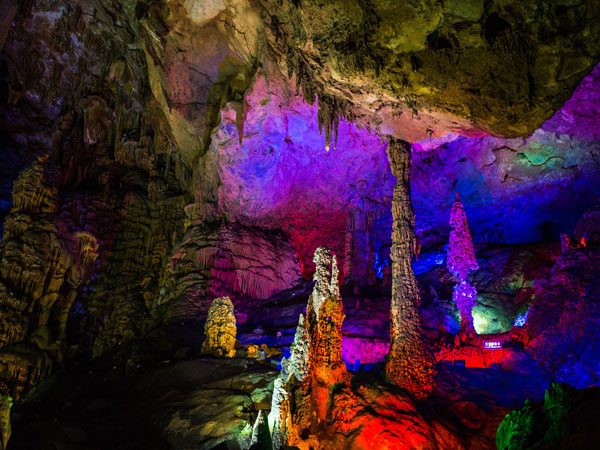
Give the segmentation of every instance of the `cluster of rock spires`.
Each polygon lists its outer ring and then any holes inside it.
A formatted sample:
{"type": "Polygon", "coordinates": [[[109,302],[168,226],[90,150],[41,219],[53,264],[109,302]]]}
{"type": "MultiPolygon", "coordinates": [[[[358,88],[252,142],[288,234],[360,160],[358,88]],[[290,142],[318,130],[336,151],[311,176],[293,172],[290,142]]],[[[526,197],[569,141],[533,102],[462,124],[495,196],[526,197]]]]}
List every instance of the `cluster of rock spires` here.
{"type": "Polygon", "coordinates": [[[301,313],[294,340],[291,346],[289,359],[283,359],[281,375],[275,381],[271,411],[269,415],[269,425],[272,431],[273,448],[277,449],[300,442],[302,436],[315,433],[319,425],[323,426],[331,400],[331,391],[334,385],[348,381],[345,363],[342,358],[342,324],[345,317],[339,289],[339,274],[336,257],[325,247],[320,247],[315,250],[314,261],[316,268],[314,276],[315,285],[306,310],[306,319],[301,313]]]}

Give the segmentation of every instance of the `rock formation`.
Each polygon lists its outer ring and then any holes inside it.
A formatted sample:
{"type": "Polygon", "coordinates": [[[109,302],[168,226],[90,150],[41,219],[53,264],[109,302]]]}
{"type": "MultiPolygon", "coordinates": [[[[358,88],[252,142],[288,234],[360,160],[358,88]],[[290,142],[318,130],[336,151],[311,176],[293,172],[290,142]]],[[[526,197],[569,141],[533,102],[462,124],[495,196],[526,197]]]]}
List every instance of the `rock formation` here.
{"type": "Polygon", "coordinates": [[[209,308],[209,298],[227,295],[241,295],[259,299],[266,299],[277,292],[291,288],[302,276],[295,246],[283,233],[265,231],[255,227],[248,227],[233,223],[202,223],[191,225],[181,240],[173,249],[159,283],[158,298],[151,297],[148,301],[148,306],[154,316],[163,323],[203,318],[209,308]]]}
{"type": "Polygon", "coordinates": [[[314,259],[316,270],[314,276],[315,285],[308,302],[305,322],[303,314],[300,316],[289,359],[283,359],[281,375],[275,382],[271,411],[269,415],[269,424],[272,434],[274,448],[278,449],[287,444],[292,445],[300,440],[300,436],[315,432],[318,426],[324,423],[330,403],[333,386],[339,383],[345,383],[348,379],[345,363],[342,358],[342,324],[345,317],[339,290],[339,274],[336,259],[327,247],[318,247],[315,252],[314,259]]]}
{"type": "Polygon", "coordinates": [[[589,437],[582,436],[579,430],[589,427],[582,411],[587,411],[588,416],[590,407],[593,401],[598,399],[598,391],[592,392],[577,391],[566,383],[552,383],[551,387],[546,390],[543,401],[536,404],[528,399],[523,408],[511,412],[500,425],[497,432],[497,449],[502,450],[514,450],[528,448],[560,448],[564,446],[570,448],[583,448],[588,445],[594,445],[589,437]]]}
{"type": "MultiPolygon", "coordinates": [[[[452,192],[459,192],[469,208],[470,228],[477,240],[503,244],[544,241],[535,254],[550,270],[522,270],[520,249],[490,256],[470,283],[459,283],[455,300],[480,294],[476,312],[486,330],[506,331],[517,311],[534,299],[526,331],[532,342],[519,341],[548,372],[581,386],[599,382],[597,336],[598,211],[590,212],[573,234],[588,247],[567,246],[560,258],[554,244],[600,196],[598,178],[600,75],[600,1],[508,1],[184,0],[2,0],[0,8],[0,161],[0,385],[15,402],[12,441],[15,448],[40,448],[31,429],[56,431],[56,447],[70,448],[73,428],[115,440],[139,430],[126,421],[101,430],[83,420],[77,405],[86,404],[90,416],[101,415],[102,390],[114,382],[113,408],[142,415],[157,432],[138,447],[214,447],[234,438],[259,411],[268,409],[269,364],[243,358],[188,358],[202,342],[195,327],[205,319],[211,299],[230,295],[241,310],[236,319],[241,333],[263,327],[255,356],[272,359],[272,339],[282,351],[311,288],[307,282],[317,272],[315,291],[297,327],[295,341],[275,388],[273,441],[340,447],[344,432],[352,435],[350,444],[366,447],[377,438],[389,446],[408,445],[465,448],[445,426],[425,420],[408,395],[384,383],[350,387],[340,352],[344,319],[353,361],[377,363],[387,351],[387,297],[364,298],[392,286],[391,339],[387,377],[421,400],[432,389],[434,369],[421,329],[436,352],[457,324],[451,302],[424,305],[429,317],[443,317],[447,324],[420,323],[420,295],[410,262],[421,246],[432,251],[444,241],[452,192]],[[235,376],[200,382],[195,404],[183,389],[173,404],[163,401],[174,388],[168,385],[146,411],[131,397],[116,398],[131,385],[142,399],[164,371],[180,372],[181,388],[187,389],[198,372],[221,374],[235,366],[235,376]],[[337,262],[351,283],[362,285],[344,313],[337,285],[337,262]],[[48,415],[23,411],[55,393],[64,394],[66,385],[72,397],[57,399],[48,415]],[[259,394],[259,402],[249,398],[255,374],[264,369],[259,394]],[[328,255],[317,246],[325,245],[338,256],[329,269],[328,255]],[[133,344],[151,347],[153,352],[132,351],[133,344]],[[98,388],[97,397],[71,399],[98,388]],[[412,181],[410,151],[404,141],[413,143],[412,181]],[[56,426],[39,423],[52,416],[56,426]],[[233,388],[239,375],[244,385],[233,388]]],[[[231,303],[221,306],[229,320],[217,326],[221,316],[209,317],[208,351],[230,356],[235,349],[231,303]]],[[[448,288],[451,278],[445,270],[437,280],[448,288]]],[[[440,303],[451,295],[439,288],[440,303]]]]}
{"type": "Polygon", "coordinates": [[[65,340],[68,315],[80,287],[89,281],[98,256],[97,238],[89,232],[68,232],[63,222],[57,216],[57,190],[50,182],[48,157],[42,157],[35,162],[32,167],[22,172],[16,181],[13,193],[13,206],[6,222],[3,238],[0,244],[0,288],[2,295],[0,302],[1,313],[5,316],[0,327],[0,358],[3,362],[0,378],[9,388],[9,394],[18,399],[22,393],[48,374],[55,362],[63,359],[60,343],[65,340]]]}
{"type": "Polygon", "coordinates": [[[390,381],[407,390],[418,399],[424,399],[432,390],[435,370],[433,357],[427,348],[422,336],[421,321],[419,310],[420,302],[419,290],[411,263],[416,247],[414,224],[415,219],[410,194],[410,178],[411,162],[410,145],[390,137],[387,150],[391,168],[396,180],[392,202],[393,223],[391,256],[392,284],[390,343],[390,348],[386,363],[386,374],[390,381]]]}
{"type": "Polygon", "coordinates": [[[11,421],[10,419],[12,403],[12,398],[5,392],[1,392],[0,395],[0,450],[6,450],[11,434],[11,421]]]}
{"type": "Polygon", "coordinates": [[[565,382],[577,388],[584,388],[599,381],[598,369],[600,362],[600,346],[597,340],[588,338],[600,333],[600,290],[596,275],[600,269],[599,241],[593,237],[600,221],[595,208],[586,213],[575,228],[578,233],[588,232],[590,237],[586,247],[568,248],[559,256],[554,265],[545,276],[537,280],[534,284],[535,291],[527,319],[527,332],[530,339],[527,349],[535,360],[554,375],[557,381],[565,382]]]}
{"type": "Polygon", "coordinates": [[[449,222],[450,226],[450,241],[448,249],[447,266],[450,271],[458,280],[453,293],[453,299],[460,312],[461,318],[461,333],[464,335],[472,335],[476,333],[473,324],[472,310],[476,302],[477,291],[475,287],[471,286],[467,277],[470,270],[475,270],[479,268],[475,255],[473,244],[469,230],[463,204],[460,201],[457,193],[455,201],[453,205],[449,222]]]}
{"type": "Polygon", "coordinates": [[[205,324],[205,334],[206,338],[202,346],[203,352],[231,358],[235,355],[236,333],[237,335],[236,320],[233,305],[229,297],[220,297],[213,301],[208,312],[208,317],[205,324]]]}
{"type": "Polygon", "coordinates": [[[572,3],[541,5],[534,0],[499,2],[470,1],[426,2],[412,0],[405,2],[380,1],[367,4],[358,4],[335,0],[324,5],[317,0],[296,1],[260,0],[268,42],[283,69],[295,74],[296,81],[309,102],[318,95],[320,118],[328,140],[337,125],[339,116],[353,116],[366,122],[383,135],[393,128],[397,138],[414,142],[455,132],[462,135],[472,133],[473,128],[511,137],[528,136],[556,111],[570,95],[578,82],[593,68],[600,49],[591,37],[600,35],[600,25],[589,23],[589,17],[597,17],[599,5],[595,2],[579,7],[572,3]],[[574,50],[569,44],[578,39],[585,43],[574,50]]]}
{"type": "Polygon", "coordinates": [[[273,445],[267,419],[263,410],[259,410],[255,424],[254,423],[251,439],[251,445],[248,450],[273,450],[273,445]]]}

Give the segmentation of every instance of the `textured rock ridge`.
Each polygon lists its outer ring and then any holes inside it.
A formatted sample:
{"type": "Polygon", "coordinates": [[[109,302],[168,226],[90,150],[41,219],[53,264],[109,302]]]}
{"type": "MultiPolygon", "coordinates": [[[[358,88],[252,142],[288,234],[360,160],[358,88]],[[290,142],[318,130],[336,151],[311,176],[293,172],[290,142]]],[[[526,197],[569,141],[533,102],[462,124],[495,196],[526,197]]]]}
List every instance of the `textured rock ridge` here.
{"type": "Polygon", "coordinates": [[[202,351],[220,356],[231,357],[235,356],[235,348],[237,331],[235,314],[233,305],[229,297],[220,297],[213,301],[208,312],[208,316],[205,325],[205,333],[206,339],[202,346],[202,351]]]}
{"type": "Polygon", "coordinates": [[[433,389],[433,378],[435,373],[434,360],[423,339],[420,314],[419,312],[420,298],[419,290],[411,263],[416,250],[415,220],[410,193],[410,173],[411,163],[410,144],[390,137],[387,150],[391,168],[396,180],[392,202],[392,210],[393,220],[391,258],[392,283],[390,339],[390,347],[386,362],[386,373],[389,380],[408,391],[418,399],[425,398],[433,389]]]}

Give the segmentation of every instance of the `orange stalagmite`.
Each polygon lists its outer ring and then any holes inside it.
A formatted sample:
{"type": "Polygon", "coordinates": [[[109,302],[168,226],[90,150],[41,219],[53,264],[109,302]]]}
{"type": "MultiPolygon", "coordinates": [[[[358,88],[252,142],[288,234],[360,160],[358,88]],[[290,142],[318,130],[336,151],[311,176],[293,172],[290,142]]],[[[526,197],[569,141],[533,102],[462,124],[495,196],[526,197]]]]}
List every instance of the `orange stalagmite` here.
{"type": "Polygon", "coordinates": [[[333,386],[349,381],[349,377],[342,356],[342,325],[344,320],[343,305],[339,290],[339,273],[336,259],[327,247],[318,247],[315,252],[313,261],[317,267],[314,276],[315,286],[307,304],[306,318],[300,316],[289,359],[283,359],[281,376],[275,381],[269,424],[271,429],[274,449],[278,449],[285,445],[293,445],[301,441],[300,435],[315,435],[318,429],[323,426],[331,403],[333,386]]]}

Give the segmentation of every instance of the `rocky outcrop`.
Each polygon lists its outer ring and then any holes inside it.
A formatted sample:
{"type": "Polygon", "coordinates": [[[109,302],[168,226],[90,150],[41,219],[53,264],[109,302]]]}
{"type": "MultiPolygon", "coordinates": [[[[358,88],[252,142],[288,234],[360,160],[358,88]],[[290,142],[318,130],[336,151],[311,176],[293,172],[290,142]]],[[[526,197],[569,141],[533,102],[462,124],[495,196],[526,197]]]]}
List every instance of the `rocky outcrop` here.
{"type": "Polygon", "coordinates": [[[421,300],[417,283],[411,263],[416,250],[416,243],[414,225],[414,211],[411,204],[410,187],[410,172],[411,162],[410,147],[407,143],[390,138],[387,150],[393,174],[397,179],[392,202],[393,225],[391,257],[392,281],[390,341],[390,348],[386,363],[386,374],[389,380],[408,391],[417,398],[423,399],[433,390],[433,379],[435,372],[434,361],[423,339],[419,309],[421,300]]]}
{"type": "Polygon", "coordinates": [[[208,316],[205,325],[205,334],[206,338],[202,346],[203,352],[231,358],[235,355],[236,333],[237,335],[236,321],[233,304],[228,297],[220,297],[213,301],[208,312],[208,316]]]}

